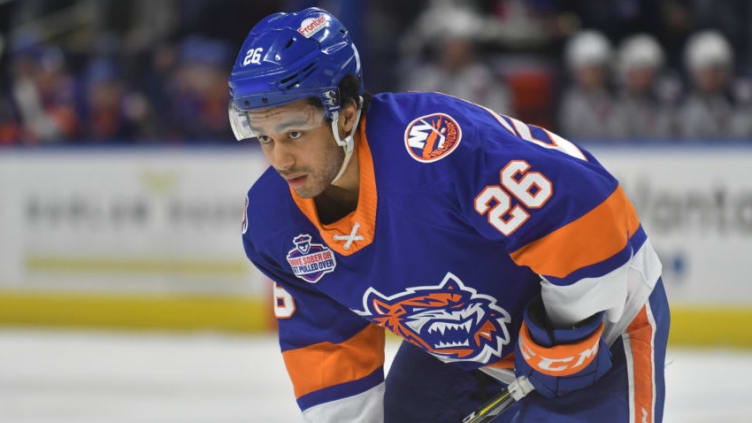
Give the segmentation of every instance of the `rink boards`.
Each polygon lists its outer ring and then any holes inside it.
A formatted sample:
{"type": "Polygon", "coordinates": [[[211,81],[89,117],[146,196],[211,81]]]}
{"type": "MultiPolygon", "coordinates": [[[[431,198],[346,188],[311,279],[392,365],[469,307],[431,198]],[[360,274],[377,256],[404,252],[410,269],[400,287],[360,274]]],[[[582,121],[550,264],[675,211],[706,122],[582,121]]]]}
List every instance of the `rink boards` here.
{"type": "MultiPolygon", "coordinates": [[[[0,271],[0,324],[19,324],[133,328],[204,329],[248,332],[263,330],[274,325],[269,310],[269,282],[245,260],[239,236],[246,190],[266,166],[263,156],[252,146],[213,148],[185,148],[5,150],[0,155],[0,271]]],[[[673,311],[671,342],[678,344],[724,344],[752,346],[752,288],[747,279],[752,270],[752,180],[748,176],[752,167],[752,148],[736,144],[705,144],[683,144],[589,145],[590,150],[618,177],[638,211],[641,221],[664,262],[664,278],[673,311]]]]}

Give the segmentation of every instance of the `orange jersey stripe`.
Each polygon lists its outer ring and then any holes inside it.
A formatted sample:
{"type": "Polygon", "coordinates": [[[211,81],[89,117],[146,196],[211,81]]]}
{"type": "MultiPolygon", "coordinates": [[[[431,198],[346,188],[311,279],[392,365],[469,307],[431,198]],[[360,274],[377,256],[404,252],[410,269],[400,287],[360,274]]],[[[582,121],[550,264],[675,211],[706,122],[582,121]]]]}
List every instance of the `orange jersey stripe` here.
{"type": "Polygon", "coordinates": [[[653,422],[654,402],[654,375],[653,352],[653,342],[655,331],[654,325],[649,321],[647,306],[644,306],[628,327],[627,331],[632,358],[634,390],[634,408],[635,412],[634,423],[653,422]]]}
{"type": "Polygon", "coordinates": [[[610,196],[596,207],[577,219],[539,239],[529,243],[513,252],[510,256],[515,263],[521,266],[527,266],[539,274],[562,278],[581,268],[606,260],[623,249],[631,236],[636,232],[640,224],[634,208],[619,185],[610,196]]]}
{"type": "Polygon", "coordinates": [[[301,348],[286,351],[282,353],[290,378],[293,383],[296,398],[321,389],[360,379],[372,373],[384,364],[384,344],[385,340],[384,329],[374,324],[369,324],[367,327],[349,339],[339,344],[324,342],[301,348]]]}

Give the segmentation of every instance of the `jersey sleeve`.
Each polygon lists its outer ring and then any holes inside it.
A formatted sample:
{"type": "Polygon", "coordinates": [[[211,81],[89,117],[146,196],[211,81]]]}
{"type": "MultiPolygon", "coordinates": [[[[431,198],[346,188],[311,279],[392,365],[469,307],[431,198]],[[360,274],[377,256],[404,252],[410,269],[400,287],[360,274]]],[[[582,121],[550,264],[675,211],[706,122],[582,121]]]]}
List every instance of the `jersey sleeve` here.
{"type": "Polygon", "coordinates": [[[485,110],[495,121],[496,127],[479,125],[474,135],[479,146],[463,153],[463,169],[469,167],[473,171],[460,171],[457,186],[460,207],[470,224],[484,237],[504,243],[509,255],[517,265],[527,267],[541,276],[541,290],[547,313],[555,325],[566,326],[579,322],[600,311],[605,311],[612,330],[608,336],[620,332],[647,299],[661,272],[661,265],[641,225],[634,208],[619,184],[589,152],[549,131],[485,110]]]}
{"type": "Polygon", "coordinates": [[[294,280],[268,257],[256,250],[249,236],[243,236],[245,252],[257,268],[274,281],[274,308],[279,330],[279,343],[288,374],[292,382],[295,396],[305,421],[315,423],[354,421],[370,423],[383,423],[384,359],[384,330],[354,314],[348,309],[319,292],[294,280]]]}

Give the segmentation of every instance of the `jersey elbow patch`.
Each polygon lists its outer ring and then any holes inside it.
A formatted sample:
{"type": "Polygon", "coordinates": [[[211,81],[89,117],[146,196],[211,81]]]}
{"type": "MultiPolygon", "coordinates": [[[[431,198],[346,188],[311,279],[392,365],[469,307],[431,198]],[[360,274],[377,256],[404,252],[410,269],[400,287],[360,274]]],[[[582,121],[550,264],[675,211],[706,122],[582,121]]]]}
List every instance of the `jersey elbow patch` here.
{"type": "Polygon", "coordinates": [[[577,270],[607,260],[624,249],[632,235],[638,231],[640,223],[634,208],[627,198],[620,185],[604,201],[584,215],[563,226],[543,237],[527,244],[513,252],[510,256],[517,265],[529,267],[538,274],[559,278],[563,278],[577,270]]]}
{"type": "Polygon", "coordinates": [[[384,329],[374,324],[370,324],[350,338],[340,343],[323,342],[300,348],[284,351],[282,355],[294,388],[295,395],[302,408],[354,394],[370,387],[357,385],[359,381],[368,385],[376,384],[383,380],[383,373],[379,372],[384,364],[384,329]],[[339,392],[348,386],[358,392],[339,392]],[[329,391],[329,395],[321,391],[323,390],[329,391]]]}

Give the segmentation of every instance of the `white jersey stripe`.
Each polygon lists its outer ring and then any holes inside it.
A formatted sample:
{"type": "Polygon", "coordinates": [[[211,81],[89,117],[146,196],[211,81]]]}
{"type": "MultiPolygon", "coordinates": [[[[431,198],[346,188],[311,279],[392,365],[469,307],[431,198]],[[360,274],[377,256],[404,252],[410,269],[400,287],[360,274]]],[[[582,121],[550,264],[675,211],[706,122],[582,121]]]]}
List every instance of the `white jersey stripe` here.
{"type": "Polygon", "coordinates": [[[332,423],[351,422],[374,423],[384,423],[383,397],[386,384],[382,383],[366,391],[356,395],[316,405],[307,409],[303,413],[303,418],[306,423],[332,423]]]}
{"type": "Polygon", "coordinates": [[[480,107],[487,111],[506,129],[514,136],[518,136],[518,135],[504,117],[503,117],[497,113],[490,109],[484,106],[479,105],[479,108],[480,107]]]}
{"type": "Polygon", "coordinates": [[[624,348],[628,378],[628,391],[629,397],[628,401],[629,411],[629,417],[628,421],[631,423],[635,422],[635,391],[634,368],[633,355],[631,345],[630,333],[626,332],[622,334],[622,340],[624,348]]]}
{"type": "Polygon", "coordinates": [[[605,319],[606,327],[603,335],[609,345],[613,343],[635,317],[647,300],[662,270],[660,262],[650,240],[648,238],[628,261],[621,266],[604,275],[598,277],[584,278],[570,285],[559,286],[552,283],[542,276],[541,291],[547,313],[556,325],[566,326],[579,322],[600,311],[606,311],[605,319]]]}
{"type": "Polygon", "coordinates": [[[652,386],[652,395],[651,408],[650,415],[652,420],[648,423],[653,423],[655,416],[656,395],[655,354],[655,346],[656,324],[649,301],[646,304],[646,309],[648,321],[651,327],[650,350],[651,351],[650,358],[651,368],[652,372],[651,376],[652,386]]]}
{"type": "Polygon", "coordinates": [[[534,140],[530,131],[529,127],[524,123],[512,117],[506,116],[512,123],[519,134],[520,138],[530,141],[534,140]]]}

